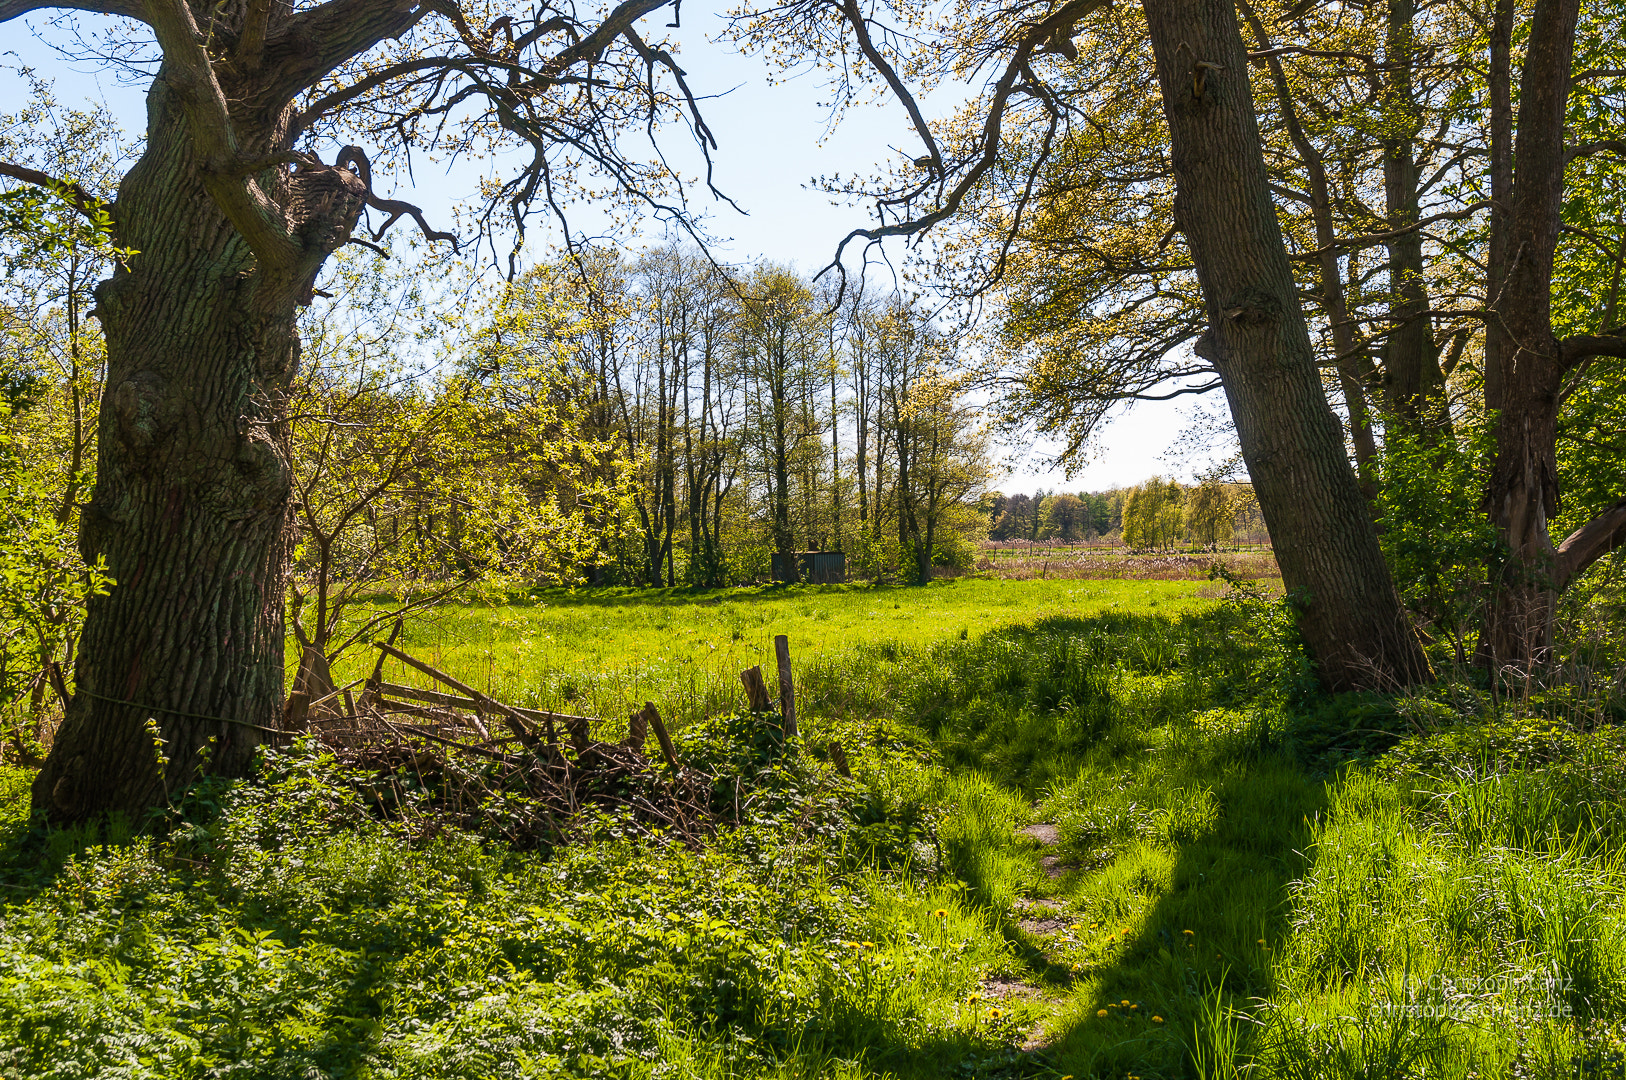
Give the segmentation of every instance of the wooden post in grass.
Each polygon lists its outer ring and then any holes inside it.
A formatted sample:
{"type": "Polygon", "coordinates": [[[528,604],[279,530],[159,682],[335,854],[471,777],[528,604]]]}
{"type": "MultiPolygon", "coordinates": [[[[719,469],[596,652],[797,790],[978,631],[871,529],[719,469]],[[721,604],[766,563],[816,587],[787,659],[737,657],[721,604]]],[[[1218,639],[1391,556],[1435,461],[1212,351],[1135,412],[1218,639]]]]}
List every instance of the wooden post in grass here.
{"type": "Polygon", "coordinates": [[[787,635],[777,635],[775,639],[775,650],[778,670],[783,734],[787,739],[794,738],[797,734],[793,679],[787,635]]]}
{"type": "Polygon", "coordinates": [[[740,677],[748,698],[748,708],[752,713],[772,712],[772,701],[765,684],[760,666],[754,666],[741,672],[740,677]]]}
{"type": "Polygon", "coordinates": [[[669,735],[653,702],[646,702],[642,715],[646,717],[650,725],[654,730],[667,763],[674,773],[680,772],[681,768],[669,735]]]}
{"type": "Polygon", "coordinates": [[[644,748],[647,740],[647,720],[643,709],[631,714],[629,722],[629,734],[624,745],[641,752],[644,748]]]}

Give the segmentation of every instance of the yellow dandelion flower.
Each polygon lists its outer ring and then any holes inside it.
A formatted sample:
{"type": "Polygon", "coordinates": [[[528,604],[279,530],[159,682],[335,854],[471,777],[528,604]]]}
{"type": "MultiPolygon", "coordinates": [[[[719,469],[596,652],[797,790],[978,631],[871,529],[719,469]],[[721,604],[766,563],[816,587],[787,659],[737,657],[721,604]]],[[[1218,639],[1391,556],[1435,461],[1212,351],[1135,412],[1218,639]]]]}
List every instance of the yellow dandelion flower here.
{"type": "Polygon", "coordinates": [[[1100,1017],[1104,1017],[1108,1016],[1108,1011],[1104,1008],[1098,1009],[1096,1016],[1100,1017]]]}
{"type": "Polygon", "coordinates": [[[1263,946],[1267,943],[1265,939],[1258,939],[1257,944],[1263,946]]]}
{"type": "Polygon", "coordinates": [[[874,942],[870,941],[866,941],[861,943],[861,947],[864,949],[870,949],[874,948],[874,942]]]}
{"type": "Polygon", "coordinates": [[[938,908],[934,913],[935,917],[939,919],[945,919],[949,914],[946,909],[938,908]]]}
{"type": "Polygon", "coordinates": [[[1133,1004],[1129,1006],[1131,1010],[1138,1010],[1138,1004],[1133,1004]]]}
{"type": "Polygon", "coordinates": [[[1002,1010],[996,1008],[989,1010],[989,1015],[990,1019],[999,1020],[1003,1015],[1002,1010]]]}
{"type": "Polygon", "coordinates": [[[1127,1008],[1131,1004],[1129,1000],[1126,999],[1121,1001],[1121,1005],[1127,1008]]]}
{"type": "Polygon", "coordinates": [[[1163,1018],[1158,1015],[1153,1015],[1151,1018],[1152,1022],[1155,1023],[1160,1024],[1164,1022],[1163,1018]]]}
{"type": "Polygon", "coordinates": [[[1187,929],[1182,931],[1183,935],[1190,936],[1194,936],[1194,931],[1187,929]]]}

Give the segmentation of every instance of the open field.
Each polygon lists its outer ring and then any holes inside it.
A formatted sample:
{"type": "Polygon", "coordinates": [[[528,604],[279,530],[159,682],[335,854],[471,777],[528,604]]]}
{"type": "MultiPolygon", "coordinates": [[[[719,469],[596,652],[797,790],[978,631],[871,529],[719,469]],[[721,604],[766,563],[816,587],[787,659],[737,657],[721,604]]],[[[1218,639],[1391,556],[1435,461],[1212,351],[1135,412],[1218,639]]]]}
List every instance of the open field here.
{"type": "Polygon", "coordinates": [[[977,570],[1009,579],[1182,580],[1205,577],[1216,561],[1236,576],[1247,580],[1281,578],[1272,548],[1267,544],[1235,545],[1216,552],[1193,547],[1157,552],[1130,552],[1120,545],[1104,543],[1065,543],[1013,541],[990,541],[980,544],[977,570]]]}
{"type": "MultiPolygon", "coordinates": [[[[403,631],[404,648],[486,692],[511,703],[621,720],[648,699],[680,723],[737,708],[742,697],[738,672],[755,664],[773,673],[773,636],[787,634],[803,692],[838,691],[841,680],[852,680],[848,693],[883,681],[903,656],[945,639],[978,638],[993,629],[1052,616],[1104,612],[1175,615],[1211,607],[1217,588],[1204,580],[1014,580],[963,577],[926,586],[774,586],[707,591],[609,589],[543,590],[504,605],[448,604],[403,631]]],[[[340,684],[366,674],[377,653],[358,647],[333,672],[340,684]]],[[[426,677],[391,659],[385,666],[388,681],[429,687],[426,677]]],[[[829,698],[822,707],[840,708],[829,698]]]]}
{"type": "Polygon", "coordinates": [[[639,1080],[770,1078],[1280,1080],[1604,1080],[1626,1065],[1626,705],[1561,689],[1510,705],[1460,683],[1397,697],[1317,694],[1306,680],[1281,603],[1203,598],[1206,582],[966,580],[919,589],[821,588],[723,594],[559,593],[497,608],[456,607],[415,632],[409,647],[501,694],[571,701],[607,712],[647,694],[680,716],[679,755],[716,771],[716,791],[747,806],[742,823],[695,847],[638,831],[614,816],[584,820],[571,844],[522,851],[427,816],[370,811],[374,777],[347,774],[309,751],[274,757],[261,780],[181,802],[156,840],[23,831],[25,770],[0,773],[0,1076],[259,1077],[621,1077],[639,1080]],[[738,668],[764,660],[775,630],[797,642],[803,740],[741,742],[763,722],[714,714],[739,707],[738,668]],[[841,739],[853,777],[832,768],[828,743],[841,739]]]}

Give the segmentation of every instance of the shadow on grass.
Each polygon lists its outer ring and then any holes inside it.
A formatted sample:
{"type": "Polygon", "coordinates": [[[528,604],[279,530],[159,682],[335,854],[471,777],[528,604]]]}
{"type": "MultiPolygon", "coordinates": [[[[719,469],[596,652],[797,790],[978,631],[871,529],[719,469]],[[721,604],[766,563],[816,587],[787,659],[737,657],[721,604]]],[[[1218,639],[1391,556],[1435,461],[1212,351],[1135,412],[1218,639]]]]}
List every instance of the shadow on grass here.
{"type": "Polygon", "coordinates": [[[1275,995],[1270,958],[1289,933],[1290,884],[1305,874],[1311,821],[1327,807],[1327,783],[1309,778],[1289,761],[1265,758],[1216,776],[1192,775],[1192,783],[1210,780],[1222,816],[1210,832],[1168,848],[1132,850],[1119,858],[1128,865],[1103,867],[1096,881],[1106,877],[1108,888],[1135,874],[1156,900],[1132,919],[1137,928],[1112,949],[1110,957],[1080,973],[1079,984],[1093,991],[1091,1000],[1076,999],[1052,1033],[1051,1053],[1065,1073],[1107,1075],[1124,1072],[1185,1076],[1205,998],[1222,989],[1227,1005],[1237,1007],[1275,995]]]}
{"type": "MultiPolygon", "coordinates": [[[[1327,806],[1328,785],[1273,744],[1267,728],[1250,730],[1241,719],[1259,691],[1258,674],[1271,645],[1250,636],[1239,615],[1222,610],[1175,619],[1124,613],[1046,619],[938,651],[942,677],[925,676],[913,704],[954,765],[976,770],[1012,797],[1043,798],[1038,814],[1061,823],[1061,854],[1079,868],[1048,884],[1031,869],[1027,887],[1068,900],[1075,939],[1046,943],[1006,924],[1001,929],[1036,980],[1069,993],[1050,1027],[1046,1056],[1061,1072],[1081,1076],[1188,1076],[1194,1025],[1216,990],[1233,1006],[1272,995],[1271,955],[1287,935],[1291,884],[1305,873],[1311,824],[1327,806]],[[1233,724],[1209,731],[1192,718],[1228,706],[1233,724]]],[[[978,898],[998,909],[1001,884],[967,878],[978,898]]],[[[986,855],[958,869],[994,865],[986,855]]]]}

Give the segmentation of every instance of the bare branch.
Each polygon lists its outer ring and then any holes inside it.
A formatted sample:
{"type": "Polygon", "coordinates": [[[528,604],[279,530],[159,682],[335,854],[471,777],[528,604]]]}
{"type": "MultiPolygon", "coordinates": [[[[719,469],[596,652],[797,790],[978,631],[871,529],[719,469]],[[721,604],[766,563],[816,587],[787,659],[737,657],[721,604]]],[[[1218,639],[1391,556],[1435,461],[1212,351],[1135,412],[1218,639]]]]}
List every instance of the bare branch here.
{"type": "Polygon", "coordinates": [[[596,61],[620,37],[640,19],[668,5],[673,0],[624,0],[593,31],[580,41],[560,51],[543,69],[546,74],[557,74],[578,63],[596,61]]]}
{"type": "Polygon", "coordinates": [[[419,58],[390,65],[372,73],[350,85],[326,94],[301,111],[295,121],[295,132],[302,132],[313,121],[379,87],[401,77],[423,71],[464,70],[467,65],[454,58],[436,56],[419,58]]]}
{"type": "Polygon", "coordinates": [[[834,258],[817,276],[835,270],[845,282],[845,269],[841,259],[846,249],[854,240],[867,239],[872,245],[889,236],[906,237],[922,233],[956,214],[965,198],[998,161],[1002,146],[1001,132],[1008,106],[1015,95],[1029,93],[1029,87],[1020,80],[1028,68],[1031,57],[1061,29],[1072,26],[1087,15],[1106,4],[1107,0],[1073,0],[1030,28],[1018,40],[1012,56],[995,84],[989,108],[978,140],[980,151],[945,198],[927,213],[871,228],[853,230],[838,243],[834,258]]]}
{"type": "Polygon", "coordinates": [[[1318,258],[1326,253],[1376,246],[1439,221],[1462,220],[1492,206],[1489,200],[1480,200],[1458,210],[1433,214],[1400,228],[1383,232],[1366,234],[1361,236],[1339,239],[1320,248],[1290,256],[1293,261],[1304,261],[1318,258]]]}
{"type": "Polygon", "coordinates": [[[0,24],[32,12],[44,10],[73,10],[120,16],[140,21],[147,21],[145,10],[139,0],[0,0],[0,24]]]}
{"type": "Polygon", "coordinates": [[[868,31],[868,25],[859,8],[857,0],[844,0],[843,12],[863,54],[876,70],[880,72],[897,99],[903,104],[918,135],[925,145],[935,178],[943,178],[946,172],[942,154],[915,99],[892,66],[875,46],[868,31]]]}
{"type": "Polygon", "coordinates": [[[1204,394],[1214,390],[1222,388],[1223,384],[1218,378],[1210,382],[1194,386],[1179,388],[1164,394],[1132,393],[1125,396],[1130,399],[1148,401],[1162,401],[1171,400],[1180,396],[1196,394],[1204,394]]]}

